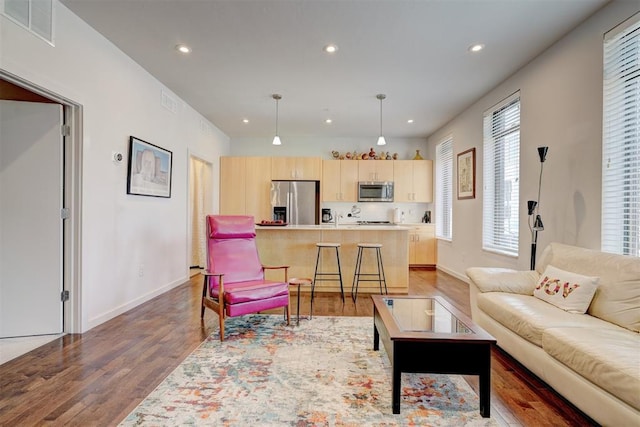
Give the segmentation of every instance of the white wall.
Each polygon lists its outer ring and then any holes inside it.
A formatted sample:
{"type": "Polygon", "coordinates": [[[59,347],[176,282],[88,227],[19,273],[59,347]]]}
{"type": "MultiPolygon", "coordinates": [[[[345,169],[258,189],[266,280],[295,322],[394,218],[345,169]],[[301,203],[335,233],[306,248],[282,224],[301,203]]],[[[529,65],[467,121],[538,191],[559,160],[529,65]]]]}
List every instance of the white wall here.
{"type": "Polygon", "coordinates": [[[137,64],[59,3],[55,1],[55,48],[42,41],[4,17],[0,16],[0,68],[83,106],[82,162],[82,254],[82,322],[83,332],[185,281],[188,277],[188,152],[214,164],[214,194],[211,212],[218,211],[217,179],[220,155],[229,154],[229,138],[173,94],[180,107],[175,114],[160,105],[161,91],[166,88],[137,64]],[[172,195],[170,199],[126,195],[127,166],[125,162],[118,164],[111,161],[111,151],[119,151],[128,156],[128,139],[130,134],[173,152],[172,195]]]}
{"type": "Polygon", "coordinates": [[[428,156],[435,158],[435,146],[447,135],[453,135],[454,155],[476,146],[477,166],[476,177],[477,183],[476,199],[469,200],[453,200],[453,238],[452,242],[438,241],[438,267],[462,277],[466,268],[472,266],[493,266],[523,269],[529,268],[531,238],[527,223],[526,200],[536,200],[540,164],[536,147],[549,145],[549,152],[544,167],[540,211],[546,229],[538,235],[538,258],[545,246],[554,241],[600,250],[602,105],[602,42],[604,33],[639,10],[635,1],[614,1],[593,16],[428,138],[428,156]],[[517,259],[482,251],[483,141],[482,113],[517,90],[521,90],[520,210],[520,232],[519,255],[517,259]]]}

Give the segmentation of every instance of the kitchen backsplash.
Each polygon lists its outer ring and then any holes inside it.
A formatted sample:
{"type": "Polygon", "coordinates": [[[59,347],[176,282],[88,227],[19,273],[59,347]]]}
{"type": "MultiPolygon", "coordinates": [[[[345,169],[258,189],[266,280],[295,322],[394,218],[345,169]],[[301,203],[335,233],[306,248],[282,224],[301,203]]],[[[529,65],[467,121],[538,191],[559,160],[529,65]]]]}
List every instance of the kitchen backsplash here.
{"type": "Polygon", "coordinates": [[[321,202],[321,208],[328,208],[343,216],[339,219],[339,223],[355,223],[358,221],[387,221],[394,222],[394,215],[396,207],[401,213],[404,212],[404,223],[421,223],[426,210],[433,211],[433,203],[395,203],[373,202],[361,202],[357,203],[351,202],[321,202]]]}

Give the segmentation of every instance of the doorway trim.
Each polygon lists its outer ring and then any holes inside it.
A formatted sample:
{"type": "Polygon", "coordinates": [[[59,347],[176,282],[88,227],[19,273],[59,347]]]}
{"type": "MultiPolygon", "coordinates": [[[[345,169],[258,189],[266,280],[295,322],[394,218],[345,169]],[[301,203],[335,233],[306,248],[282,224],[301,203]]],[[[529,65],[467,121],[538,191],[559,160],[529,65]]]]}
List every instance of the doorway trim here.
{"type": "Polygon", "coordinates": [[[66,131],[64,135],[64,150],[63,207],[69,210],[70,216],[64,221],[63,234],[63,290],[69,292],[69,298],[63,305],[63,332],[68,333],[82,333],[82,265],[81,261],[82,199],[82,105],[12,74],[0,69],[0,78],[22,88],[42,96],[62,105],[64,114],[64,124],[66,131]]]}
{"type": "Polygon", "coordinates": [[[192,216],[193,210],[192,202],[190,196],[193,183],[191,179],[191,158],[195,159],[204,163],[210,173],[209,181],[204,183],[206,187],[204,191],[210,195],[204,208],[206,212],[213,213],[213,175],[213,162],[200,154],[189,149],[187,159],[187,169],[188,173],[187,186],[187,193],[190,197],[187,197],[187,257],[186,261],[187,269],[187,278],[191,275],[189,270],[192,258],[193,238],[192,216]]]}

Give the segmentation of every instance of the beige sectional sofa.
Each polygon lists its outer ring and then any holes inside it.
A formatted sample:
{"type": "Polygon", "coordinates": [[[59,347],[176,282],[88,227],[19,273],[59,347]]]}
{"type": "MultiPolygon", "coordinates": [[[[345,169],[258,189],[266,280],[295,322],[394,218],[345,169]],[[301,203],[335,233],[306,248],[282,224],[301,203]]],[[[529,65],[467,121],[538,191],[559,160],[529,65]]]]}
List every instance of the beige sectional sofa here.
{"type": "Polygon", "coordinates": [[[467,269],[466,273],[470,280],[472,319],[497,339],[497,344],[576,406],[600,424],[611,426],[640,426],[640,258],[610,254],[552,242],[543,252],[536,271],[519,271],[508,269],[475,267],[467,269]],[[594,283],[592,297],[588,295],[584,314],[567,311],[540,298],[542,291],[567,300],[576,286],[572,286],[573,281],[555,281],[556,287],[544,283],[554,268],[583,275],[594,283]]]}

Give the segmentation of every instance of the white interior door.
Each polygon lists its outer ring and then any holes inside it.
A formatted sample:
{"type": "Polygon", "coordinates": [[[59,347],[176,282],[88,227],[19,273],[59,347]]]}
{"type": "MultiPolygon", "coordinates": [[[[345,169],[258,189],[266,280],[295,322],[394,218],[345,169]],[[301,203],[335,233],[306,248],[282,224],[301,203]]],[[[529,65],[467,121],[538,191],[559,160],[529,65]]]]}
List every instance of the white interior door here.
{"type": "Polygon", "coordinates": [[[63,138],[61,131],[63,120],[63,110],[62,105],[11,101],[0,101],[0,338],[21,336],[63,333],[63,304],[60,297],[63,287],[63,229],[61,215],[63,203],[63,138]]]}

